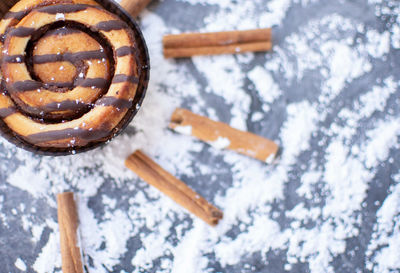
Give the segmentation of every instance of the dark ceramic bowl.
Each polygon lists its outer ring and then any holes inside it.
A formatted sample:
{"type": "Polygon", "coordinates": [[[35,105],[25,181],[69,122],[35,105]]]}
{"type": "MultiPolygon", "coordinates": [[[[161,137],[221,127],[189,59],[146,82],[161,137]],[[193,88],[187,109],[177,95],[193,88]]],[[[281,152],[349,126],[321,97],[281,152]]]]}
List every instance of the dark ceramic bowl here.
{"type": "MultiPolygon", "coordinates": [[[[125,116],[112,132],[110,133],[110,137],[97,142],[92,142],[84,147],[58,148],[46,148],[38,147],[25,141],[11,130],[1,118],[0,121],[0,134],[10,142],[14,144],[18,147],[40,155],[58,156],[69,155],[84,152],[103,146],[123,131],[132,120],[137,113],[142,103],[145,96],[149,80],[150,72],[150,62],[147,47],[141,31],[137,23],[120,5],[111,0],[95,0],[107,10],[117,15],[129,25],[134,32],[136,45],[139,50],[139,61],[138,66],[140,70],[140,74],[138,88],[131,107],[125,116]]],[[[0,18],[2,18],[11,7],[18,1],[12,0],[0,0],[0,18]]]]}

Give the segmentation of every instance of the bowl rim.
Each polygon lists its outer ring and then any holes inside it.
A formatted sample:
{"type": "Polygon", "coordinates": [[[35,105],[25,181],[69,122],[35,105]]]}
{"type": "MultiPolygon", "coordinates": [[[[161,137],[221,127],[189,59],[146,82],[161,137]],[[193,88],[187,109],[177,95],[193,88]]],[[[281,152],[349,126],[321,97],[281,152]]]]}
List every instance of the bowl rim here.
{"type": "Polygon", "coordinates": [[[113,0],[94,0],[104,8],[120,17],[124,21],[125,21],[134,32],[135,44],[139,51],[139,56],[137,56],[139,74],[140,72],[139,81],[134,99],[131,107],[116,127],[110,132],[110,136],[100,141],[91,142],[87,145],[80,147],[56,148],[58,147],[39,147],[28,142],[10,129],[4,121],[4,120],[0,118],[0,135],[19,148],[41,155],[48,156],[60,156],[73,155],[89,151],[104,146],[117,136],[123,132],[138,112],[142,104],[147,92],[147,89],[150,78],[150,58],[147,46],[143,35],[137,22],[129,13],[113,0]]]}

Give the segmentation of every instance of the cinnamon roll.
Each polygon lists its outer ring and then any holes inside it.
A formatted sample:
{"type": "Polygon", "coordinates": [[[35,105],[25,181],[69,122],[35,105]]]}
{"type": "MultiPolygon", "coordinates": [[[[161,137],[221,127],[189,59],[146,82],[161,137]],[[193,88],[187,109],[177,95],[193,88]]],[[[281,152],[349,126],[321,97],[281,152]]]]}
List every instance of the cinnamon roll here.
{"type": "MultiPolygon", "coordinates": [[[[124,20],[92,0],[23,0],[13,6],[0,22],[1,72],[0,112],[1,128],[6,137],[22,144],[18,146],[43,151],[48,151],[53,154],[87,150],[111,139],[126,125],[137,110],[144,95],[148,79],[148,57],[143,39],[136,25],[130,20],[124,20]]],[[[121,16],[127,16],[122,11],[121,16]]]]}

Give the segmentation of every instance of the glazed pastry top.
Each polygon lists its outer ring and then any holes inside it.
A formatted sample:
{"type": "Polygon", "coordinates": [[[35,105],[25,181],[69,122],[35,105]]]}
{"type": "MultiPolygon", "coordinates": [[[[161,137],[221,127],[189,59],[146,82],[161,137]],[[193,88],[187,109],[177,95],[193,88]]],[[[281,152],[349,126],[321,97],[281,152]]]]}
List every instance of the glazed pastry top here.
{"type": "Polygon", "coordinates": [[[92,0],[21,0],[8,12],[0,23],[1,69],[0,117],[16,136],[33,145],[40,147],[57,147],[61,148],[80,147],[109,138],[116,130],[130,108],[137,89],[140,73],[138,66],[138,52],[132,30],[117,16],[107,11],[92,0]]]}

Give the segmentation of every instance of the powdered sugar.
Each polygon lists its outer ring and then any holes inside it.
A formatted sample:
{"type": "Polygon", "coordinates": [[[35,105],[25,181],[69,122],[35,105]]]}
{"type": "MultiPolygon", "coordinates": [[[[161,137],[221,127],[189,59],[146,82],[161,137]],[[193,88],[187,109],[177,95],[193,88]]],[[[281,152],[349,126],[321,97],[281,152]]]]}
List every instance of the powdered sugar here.
{"type": "Polygon", "coordinates": [[[367,269],[382,272],[389,272],[397,270],[400,268],[400,263],[397,255],[400,250],[400,228],[399,224],[400,210],[400,175],[398,174],[393,177],[396,184],[392,185],[389,191],[390,192],[388,196],[377,213],[377,222],[374,226],[374,231],[372,235],[373,240],[369,244],[367,253],[367,269]]]}
{"type": "Polygon", "coordinates": [[[192,126],[177,126],[174,128],[174,132],[175,131],[182,134],[187,135],[191,135],[192,133],[192,126]]]}
{"type": "Polygon", "coordinates": [[[255,89],[258,93],[260,97],[263,101],[263,107],[264,112],[268,112],[270,108],[269,104],[273,103],[275,99],[281,95],[281,91],[272,78],[272,76],[268,73],[266,69],[260,66],[256,66],[255,68],[251,70],[248,74],[249,79],[255,84],[255,89]]]}
{"type": "Polygon", "coordinates": [[[4,226],[13,225],[17,213],[23,232],[17,234],[39,247],[33,255],[35,261],[23,258],[27,250],[20,248],[10,260],[20,270],[25,262],[26,271],[57,272],[61,266],[54,194],[66,190],[73,190],[79,197],[80,231],[85,262],[91,272],[212,272],[265,272],[288,271],[333,272],[374,270],[381,272],[397,271],[400,266],[396,255],[399,251],[399,177],[398,171],[400,126],[398,65],[393,51],[400,46],[396,1],[370,1],[365,17],[344,13],[339,4],[348,10],[351,3],[308,1],[249,1],[181,0],[174,2],[164,1],[153,5],[140,18],[152,61],[152,77],[143,106],[125,133],[119,136],[104,148],[71,157],[53,158],[36,156],[18,149],[4,141],[0,141],[1,158],[0,177],[6,181],[4,198],[0,195],[0,218],[4,226]],[[161,47],[162,34],[183,32],[186,28],[168,14],[161,13],[170,5],[189,13],[195,10],[203,17],[194,25],[196,30],[211,31],[273,26],[276,38],[272,53],[197,57],[190,60],[164,60],[161,47]],[[267,165],[231,151],[220,151],[193,138],[167,130],[169,118],[176,107],[186,107],[193,111],[275,140],[283,149],[275,165],[267,165]],[[124,159],[136,149],[141,149],[167,170],[181,179],[224,211],[224,218],[217,227],[211,228],[160,193],[147,185],[124,167],[124,159]],[[9,205],[6,194],[12,190],[29,197],[25,209],[9,205]],[[383,29],[370,24],[375,19],[367,11],[393,18],[383,29]],[[382,205],[373,210],[375,201],[381,201],[382,205]]]}
{"type": "Polygon", "coordinates": [[[218,137],[217,140],[208,142],[211,146],[217,149],[224,149],[230,146],[230,140],[227,138],[222,137],[218,137]]]}
{"type": "Polygon", "coordinates": [[[63,13],[57,13],[55,17],[56,20],[65,20],[65,14],[63,13]]]}
{"type": "Polygon", "coordinates": [[[23,271],[26,271],[27,268],[25,263],[19,258],[17,258],[17,260],[15,262],[15,268],[16,266],[19,270],[23,271]]]}

